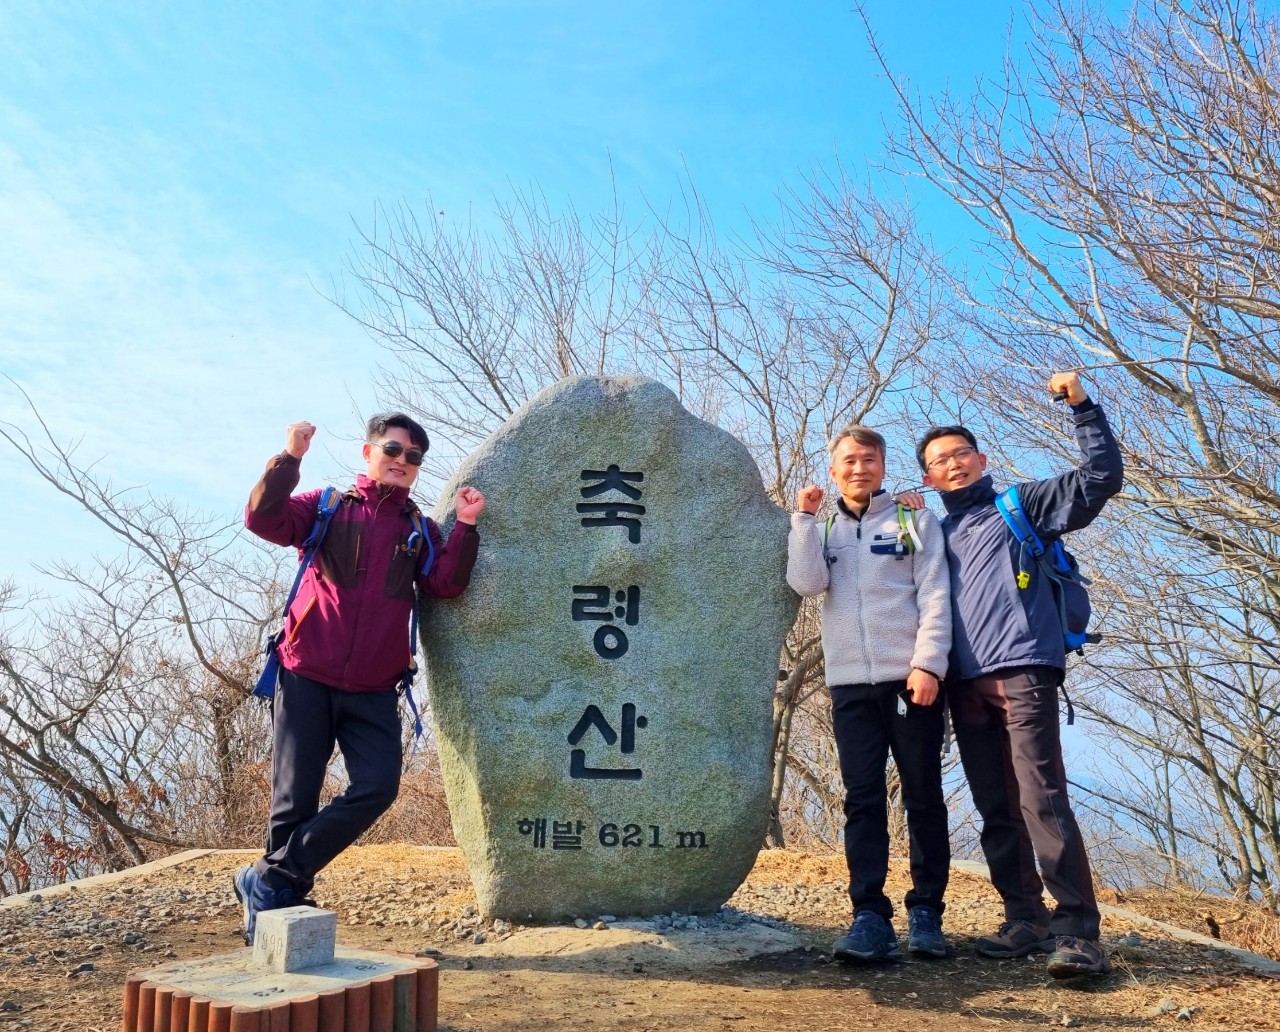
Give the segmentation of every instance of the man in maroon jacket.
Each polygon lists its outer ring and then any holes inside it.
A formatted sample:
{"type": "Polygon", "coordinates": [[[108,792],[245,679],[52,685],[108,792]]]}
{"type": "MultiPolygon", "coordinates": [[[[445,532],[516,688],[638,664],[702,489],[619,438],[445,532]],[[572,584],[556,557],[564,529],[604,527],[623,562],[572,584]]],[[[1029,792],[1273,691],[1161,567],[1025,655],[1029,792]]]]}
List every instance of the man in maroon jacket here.
{"type": "MultiPolygon", "coordinates": [[[[468,584],[479,546],[475,522],[486,504],[482,493],[468,485],[457,492],[455,524],[446,542],[433,521],[421,516],[431,548],[414,532],[417,507],[409,496],[429,441],[423,427],[400,412],[373,416],[362,452],[367,470],[345,494],[289,608],[277,653],[282,668],[273,706],[272,798],[264,857],[235,874],[235,890],[243,910],[246,943],[252,945],[257,912],[304,903],[317,873],[373,824],[397,797],[401,764],[401,731],[396,687],[411,660],[409,626],[416,588],[441,599],[459,596],[468,584]],[[335,743],[342,754],[350,780],[346,790],[321,809],[318,800],[335,743]],[[430,553],[435,556],[429,570],[422,569],[430,553]]],[[[271,459],[250,497],[244,523],[251,532],[277,545],[299,547],[315,524],[320,490],[291,495],[300,478],[300,463],[316,430],[312,423],[300,422],[289,425],[285,451],[271,459]]]]}

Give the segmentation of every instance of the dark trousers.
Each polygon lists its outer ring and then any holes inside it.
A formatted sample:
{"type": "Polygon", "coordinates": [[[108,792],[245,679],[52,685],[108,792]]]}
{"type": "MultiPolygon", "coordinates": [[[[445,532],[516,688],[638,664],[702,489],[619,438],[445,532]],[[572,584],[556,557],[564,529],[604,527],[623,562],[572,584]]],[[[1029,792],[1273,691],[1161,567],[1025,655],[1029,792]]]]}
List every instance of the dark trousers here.
{"type": "Polygon", "coordinates": [[[899,693],[905,689],[905,681],[888,684],[832,687],[833,726],[845,790],[845,848],[850,877],[849,891],[855,913],[867,909],[891,920],[894,910],[884,891],[889,855],[886,761],[891,751],[898,770],[907,817],[912,885],[905,898],[907,909],[922,904],[943,912],[950,862],[948,814],[942,787],[940,758],[943,733],[943,708],[941,700],[926,708],[909,703],[905,716],[897,712],[899,693]]]}
{"type": "Polygon", "coordinates": [[[344,692],[282,670],[273,706],[272,796],[265,855],[256,866],[270,888],[292,888],[304,896],[310,892],[316,874],[372,825],[397,797],[401,766],[401,732],[396,691],[369,693],[344,692]],[[349,776],[348,788],[320,810],[318,801],[336,742],[349,776]]]}
{"type": "Polygon", "coordinates": [[[1033,666],[1008,669],[948,686],[948,698],[961,759],[982,824],[981,842],[993,883],[1004,901],[1007,919],[1048,923],[1053,934],[1098,939],[1100,918],[1084,844],[1068,798],[1068,786],[1060,743],[1057,695],[1063,672],[1051,667],[1033,666]],[[1041,895],[1046,885],[1058,905],[1050,916],[1041,895]]]}

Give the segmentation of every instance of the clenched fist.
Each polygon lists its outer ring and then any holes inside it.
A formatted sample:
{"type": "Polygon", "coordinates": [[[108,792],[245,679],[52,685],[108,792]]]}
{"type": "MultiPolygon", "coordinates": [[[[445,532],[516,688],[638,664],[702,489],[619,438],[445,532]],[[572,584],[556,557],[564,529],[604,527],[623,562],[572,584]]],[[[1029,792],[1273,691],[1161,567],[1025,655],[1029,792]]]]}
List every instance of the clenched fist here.
{"type": "Polygon", "coordinates": [[[824,489],[815,485],[807,485],[797,491],[797,507],[799,511],[817,515],[818,511],[825,494],[824,489]]]}
{"type": "Polygon", "coordinates": [[[300,459],[304,456],[316,431],[316,427],[305,420],[289,424],[286,431],[286,452],[295,458],[300,459]]]}
{"type": "Polygon", "coordinates": [[[1065,394],[1065,402],[1070,405],[1077,405],[1086,400],[1088,396],[1076,371],[1056,373],[1048,382],[1048,389],[1052,395],[1065,394]]]}
{"type": "Polygon", "coordinates": [[[468,524],[475,525],[478,517],[485,507],[486,501],[484,496],[479,490],[469,486],[463,486],[457,493],[455,500],[455,508],[458,521],[468,524]]]}

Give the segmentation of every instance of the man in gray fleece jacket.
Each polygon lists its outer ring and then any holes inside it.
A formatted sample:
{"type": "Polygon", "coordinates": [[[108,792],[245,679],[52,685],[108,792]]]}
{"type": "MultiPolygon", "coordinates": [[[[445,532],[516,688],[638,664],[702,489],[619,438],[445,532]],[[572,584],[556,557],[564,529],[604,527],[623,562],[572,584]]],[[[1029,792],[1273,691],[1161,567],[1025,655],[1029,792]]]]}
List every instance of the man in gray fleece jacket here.
{"type": "Polygon", "coordinates": [[[840,431],[831,442],[831,475],[839,490],[836,513],[825,523],[816,517],[825,491],[815,485],[800,489],[789,538],[787,579],[794,591],[806,597],[824,594],[822,632],[826,679],[831,692],[833,725],[845,791],[845,846],[854,916],[850,931],[836,940],[832,951],[840,959],[866,961],[897,959],[902,955],[892,923],[893,906],[884,892],[889,852],[885,767],[889,751],[897,763],[907,815],[913,888],[906,895],[909,952],[925,956],[946,955],[941,923],[950,862],[947,809],[942,788],[940,762],[944,720],[939,690],[951,645],[951,605],[946,548],[939,522],[928,510],[912,514],[881,489],[885,474],[885,441],[879,433],[856,424],[840,431]]]}

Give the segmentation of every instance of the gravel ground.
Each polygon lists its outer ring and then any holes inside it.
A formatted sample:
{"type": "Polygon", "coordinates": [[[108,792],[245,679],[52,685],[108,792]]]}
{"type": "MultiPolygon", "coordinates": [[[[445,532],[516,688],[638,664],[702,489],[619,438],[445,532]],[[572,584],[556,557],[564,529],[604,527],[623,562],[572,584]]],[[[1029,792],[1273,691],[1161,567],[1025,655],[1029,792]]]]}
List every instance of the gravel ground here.
{"type": "MultiPolygon", "coordinates": [[[[316,890],[319,904],[339,913],[339,940],[354,946],[436,956],[442,966],[441,1030],[478,1032],[571,1025],[575,1028],[918,1029],[925,1020],[944,1018],[950,1031],[1050,1025],[1102,1029],[1167,1028],[1280,1030],[1280,983],[1242,966],[1223,951],[1171,940],[1115,916],[1104,919],[1104,939],[1117,969],[1111,976],[1078,986],[1046,978],[1042,958],[995,962],[975,956],[971,940],[1000,923],[1000,909],[989,883],[967,873],[954,874],[945,925],[953,947],[947,959],[855,968],[832,962],[826,949],[849,921],[842,857],[766,851],[734,898],[716,915],[663,914],[619,921],[615,915],[583,914],[559,925],[529,926],[481,919],[459,852],[404,846],[353,849],[321,877],[316,890]]],[[[0,907],[0,1029],[101,1030],[119,1028],[122,983],[128,970],[240,948],[237,914],[229,879],[245,855],[215,854],[135,878],[32,899],[25,905],[0,907]]],[[[889,894],[905,890],[904,871],[895,864],[889,894]]]]}

